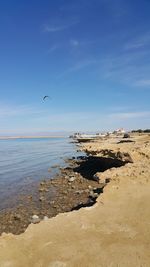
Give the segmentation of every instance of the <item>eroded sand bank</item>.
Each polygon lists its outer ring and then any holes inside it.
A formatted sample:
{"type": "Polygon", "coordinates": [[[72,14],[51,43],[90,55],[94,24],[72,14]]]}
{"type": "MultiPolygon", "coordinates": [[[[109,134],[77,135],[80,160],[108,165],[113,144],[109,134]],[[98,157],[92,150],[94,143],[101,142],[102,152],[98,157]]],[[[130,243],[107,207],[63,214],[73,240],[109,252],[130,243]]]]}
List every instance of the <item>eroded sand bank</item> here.
{"type": "Polygon", "coordinates": [[[95,205],[89,208],[82,209],[68,213],[61,214],[56,217],[40,223],[36,225],[31,225],[27,228],[26,232],[18,236],[10,234],[3,234],[0,238],[0,267],[25,267],[29,266],[36,267],[67,267],[74,266],[97,267],[101,266],[118,267],[123,266],[150,267],[150,209],[149,205],[150,201],[150,137],[146,135],[132,137],[134,142],[117,144],[119,140],[115,138],[111,138],[93,143],[85,144],[83,148],[95,156],[115,157],[119,151],[125,153],[129,153],[134,163],[129,163],[119,168],[113,168],[101,173],[96,174],[102,179],[107,178],[112,179],[104,189],[104,193],[100,195],[95,205]]]}

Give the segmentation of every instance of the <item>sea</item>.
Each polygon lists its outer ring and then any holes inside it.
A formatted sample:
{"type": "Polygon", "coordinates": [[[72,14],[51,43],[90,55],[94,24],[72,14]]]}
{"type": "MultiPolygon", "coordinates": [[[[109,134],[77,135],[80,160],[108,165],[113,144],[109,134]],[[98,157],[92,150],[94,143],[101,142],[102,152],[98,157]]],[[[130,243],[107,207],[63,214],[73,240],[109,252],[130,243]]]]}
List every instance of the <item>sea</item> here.
{"type": "Polygon", "coordinates": [[[11,206],[12,201],[16,196],[25,191],[28,191],[32,189],[33,185],[44,179],[50,179],[54,177],[59,171],[59,166],[62,167],[66,166],[65,160],[73,156],[77,156],[76,148],[75,144],[71,143],[69,138],[21,138],[19,139],[14,139],[0,140],[0,211],[11,206]]]}

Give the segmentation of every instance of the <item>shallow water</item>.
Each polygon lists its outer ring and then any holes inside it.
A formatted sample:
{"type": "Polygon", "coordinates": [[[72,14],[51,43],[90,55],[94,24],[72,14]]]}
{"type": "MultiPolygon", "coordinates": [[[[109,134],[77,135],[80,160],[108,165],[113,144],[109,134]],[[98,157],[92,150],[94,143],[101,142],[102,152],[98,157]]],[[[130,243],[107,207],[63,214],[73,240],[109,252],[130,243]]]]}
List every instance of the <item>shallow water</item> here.
{"type": "Polygon", "coordinates": [[[23,189],[32,187],[33,183],[38,181],[44,178],[50,178],[55,176],[58,171],[58,168],[52,168],[49,173],[48,169],[55,165],[65,166],[64,159],[71,157],[76,154],[74,144],[72,144],[68,138],[40,138],[38,139],[22,139],[4,140],[0,140],[0,210],[7,206],[13,196],[23,191],[23,189]]]}

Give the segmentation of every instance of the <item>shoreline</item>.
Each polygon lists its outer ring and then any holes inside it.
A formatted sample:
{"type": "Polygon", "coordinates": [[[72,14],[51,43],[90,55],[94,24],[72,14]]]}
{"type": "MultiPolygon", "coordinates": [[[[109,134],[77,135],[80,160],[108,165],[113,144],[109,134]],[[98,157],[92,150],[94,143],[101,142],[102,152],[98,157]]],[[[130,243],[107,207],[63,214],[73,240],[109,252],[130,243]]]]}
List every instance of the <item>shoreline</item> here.
{"type": "MultiPolygon", "coordinates": [[[[54,217],[60,213],[68,212],[73,210],[77,210],[83,207],[87,206],[91,206],[95,203],[98,196],[103,190],[105,183],[99,183],[91,179],[87,179],[82,175],[82,171],[80,171],[80,165],[85,164],[88,158],[84,156],[80,156],[72,159],[66,159],[66,167],[62,168],[63,167],[56,166],[59,170],[59,174],[52,178],[41,179],[40,181],[33,183],[33,189],[23,192],[17,200],[18,204],[11,208],[6,208],[0,211],[0,236],[3,232],[7,233],[20,234],[24,232],[27,228],[29,224],[38,222],[42,221],[45,217],[50,218],[54,217]],[[33,216],[37,216],[39,218],[34,222],[33,216]]],[[[88,169],[88,163],[84,170],[88,169]]],[[[53,169],[53,166],[50,168],[53,169]]]]}
{"type": "MultiPolygon", "coordinates": [[[[3,234],[0,238],[0,265],[4,266],[8,265],[18,267],[34,266],[53,267],[57,266],[64,267],[87,266],[91,267],[108,266],[134,267],[141,266],[150,267],[150,257],[149,253],[150,247],[150,227],[149,223],[150,219],[149,207],[150,195],[150,170],[149,166],[150,160],[150,135],[132,135],[130,140],[135,142],[122,142],[110,138],[84,144],[79,148],[89,154],[87,158],[81,160],[78,167],[75,171],[84,177],[72,179],[69,174],[72,169],[67,168],[68,174],[63,174],[68,177],[59,182],[63,193],[67,185],[60,182],[66,181],[70,189],[69,200],[74,191],[75,182],[80,181],[90,181],[89,176],[94,177],[98,181],[92,181],[98,185],[105,185],[100,193],[100,196],[95,195],[96,197],[91,207],[87,207],[87,201],[85,206],[81,205],[81,209],[66,213],[65,211],[53,218],[43,220],[37,224],[30,224],[24,233],[18,236],[10,234],[3,234]]],[[[44,184],[41,184],[41,189],[44,189],[44,184]]],[[[95,193],[93,189],[91,194],[95,193]]],[[[82,182],[77,183],[82,185],[82,182]]],[[[60,202],[62,204],[62,198],[60,202]]]]}
{"type": "MultiPolygon", "coordinates": [[[[18,198],[15,202],[15,206],[3,209],[0,213],[0,236],[3,232],[17,234],[23,233],[31,223],[34,223],[34,216],[38,217],[35,223],[42,221],[45,217],[50,218],[54,217],[60,213],[68,212],[73,210],[77,210],[83,207],[94,205],[99,195],[103,192],[103,189],[109,181],[100,181],[98,177],[94,177],[99,169],[103,171],[113,167],[120,167],[128,162],[128,158],[123,163],[122,159],[103,159],[98,160],[93,156],[89,155],[89,147],[87,150],[88,143],[76,143],[76,148],[78,152],[83,151],[87,155],[65,160],[67,166],[63,168],[58,165],[54,166],[59,170],[59,174],[57,174],[52,178],[41,179],[37,182],[33,182],[32,189],[25,190],[23,194],[20,193],[18,198]]],[[[105,142],[106,138],[96,140],[102,140],[105,142]]],[[[51,171],[52,167],[47,171],[51,171]]],[[[129,161],[133,162],[130,158],[129,161]]],[[[118,141],[118,136],[116,136],[116,137],[118,141]]]]}

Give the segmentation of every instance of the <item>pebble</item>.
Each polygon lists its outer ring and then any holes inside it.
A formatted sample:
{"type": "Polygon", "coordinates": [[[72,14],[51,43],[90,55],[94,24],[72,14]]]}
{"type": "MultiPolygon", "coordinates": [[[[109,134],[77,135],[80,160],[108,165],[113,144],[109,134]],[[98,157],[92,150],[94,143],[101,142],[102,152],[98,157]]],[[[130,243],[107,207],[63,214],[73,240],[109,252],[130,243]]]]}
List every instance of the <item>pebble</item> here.
{"type": "Polygon", "coordinates": [[[89,189],[85,189],[84,191],[85,193],[89,193],[90,190],[89,189]]]}
{"type": "Polygon", "coordinates": [[[56,202],[54,201],[50,201],[49,204],[52,205],[56,202]]]}
{"type": "Polygon", "coordinates": [[[40,196],[39,201],[43,201],[44,199],[44,197],[41,197],[40,196]]]}
{"type": "MultiPolygon", "coordinates": [[[[59,168],[60,166],[61,165],[56,165],[58,164],[51,166],[51,168],[59,168]]],[[[61,169],[61,168],[60,167],[60,169],[61,169]]]]}
{"type": "Polygon", "coordinates": [[[81,194],[85,191],[83,190],[78,190],[74,192],[77,194],[81,194]]]}
{"type": "Polygon", "coordinates": [[[67,180],[70,182],[76,181],[75,180],[76,178],[75,177],[71,177],[67,180]]]}
{"type": "Polygon", "coordinates": [[[40,188],[39,191],[39,192],[43,192],[45,189],[44,188],[40,188]]]}
{"type": "Polygon", "coordinates": [[[49,219],[47,216],[44,216],[43,220],[45,221],[49,219]]]}
{"type": "Polygon", "coordinates": [[[49,192],[49,191],[46,187],[45,192],[49,192]]]}
{"type": "Polygon", "coordinates": [[[35,215],[33,215],[31,219],[31,223],[35,224],[40,222],[40,220],[39,216],[35,215]]]}
{"type": "Polygon", "coordinates": [[[94,193],[92,190],[89,195],[89,196],[93,198],[97,198],[98,197],[98,193],[94,193]]]}
{"type": "Polygon", "coordinates": [[[91,185],[88,186],[89,190],[92,190],[93,189],[91,185]]]}
{"type": "Polygon", "coordinates": [[[45,185],[45,182],[40,182],[41,187],[42,186],[45,185]]]}

